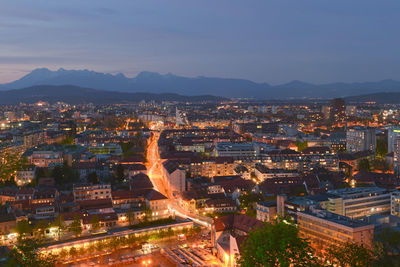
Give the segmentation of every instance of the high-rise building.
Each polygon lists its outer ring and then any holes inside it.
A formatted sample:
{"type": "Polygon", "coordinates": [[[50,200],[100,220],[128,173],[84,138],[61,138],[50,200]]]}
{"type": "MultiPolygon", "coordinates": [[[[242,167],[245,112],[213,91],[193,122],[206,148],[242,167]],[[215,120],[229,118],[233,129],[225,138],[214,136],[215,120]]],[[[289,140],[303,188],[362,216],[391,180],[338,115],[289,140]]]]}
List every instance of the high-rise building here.
{"type": "Polygon", "coordinates": [[[340,98],[336,98],[332,100],[331,99],[330,110],[330,120],[333,121],[344,121],[346,117],[346,108],[344,99],[340,98]]]}
{"type": "Polygon", "coordinates": [[[347,116],[354,116],[356,113],[356,106],[352,105],[348,106],[346,106],[345,111],[347,116]]]}
{"type": "Polygon", "coordinates": [[[321,108],[321,112],[323,115],[324,119],[329,119],[330,117],[330,113],[331,107],[329,106],[322,106],[321,108]]]}
{"type": "Polygon", "coordinates": [[[188,121],[185,113],[181,111],[176,107],[176,125],[179,126],[183,126],[188,124],[188,121]]]}
{"type": "Polygon", "coordinates": [[[394,155],[393,161],[394,169],[394,173],[397,178],[400,178],[400,136],[395,138],[394,139],[393,143],[394,155]]]}
{"type": "Polygon", "coordinates": [[[374,128],[360,127],[355,127],[348,129],[346,132],[346,141],[347,151],[351,153],[359,152],[364,151],[370,151],[375,152],[376,150],[376,133],[374,128]]]}
{"type": "Polygon", "coordinates": [[[388,153],[394,152],[395,150],[395,139],[399,137],[400,137],[400,127],[396,126],[392,126],[388,127],[388,153]]]}

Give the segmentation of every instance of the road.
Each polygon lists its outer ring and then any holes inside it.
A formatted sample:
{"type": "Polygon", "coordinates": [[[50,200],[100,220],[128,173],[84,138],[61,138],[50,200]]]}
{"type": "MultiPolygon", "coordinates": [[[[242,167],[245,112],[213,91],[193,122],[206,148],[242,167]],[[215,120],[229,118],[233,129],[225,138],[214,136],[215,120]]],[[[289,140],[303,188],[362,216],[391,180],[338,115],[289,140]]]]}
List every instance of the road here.
{"type": "Polygon", "coordinates": [[[169,198],[170,198],[170,194],[169,194],[168,190],[164,184],[163,179],[163,175],[164,175],[162,166],[161,165],[161,161],[159,153],[158,145],[159,133],[154,131],[147,149],[147,164],[146,166],[149,171],[148,170],[148,175],[154,186],[156,190],[163,194],[169,198]]]}
{"type": "Polygon", "coordinates": [[[163,181],[165,176],[160,157],[159,152],[158,145],[158,141],[160,134],[159,132],[153,132],[151,139],[147,148],[147,163],[148,175],[153,184],[154,188],[161,193],[168,197],[169,201],[169,208],[172,213],[184,218],[188,218],[201,225],[210,228],[211,226],[212,219],[199,215],[195,214],[183,209],[177,204],[178,200],[173,197],[171,191],[165,185],[163,181]]]}

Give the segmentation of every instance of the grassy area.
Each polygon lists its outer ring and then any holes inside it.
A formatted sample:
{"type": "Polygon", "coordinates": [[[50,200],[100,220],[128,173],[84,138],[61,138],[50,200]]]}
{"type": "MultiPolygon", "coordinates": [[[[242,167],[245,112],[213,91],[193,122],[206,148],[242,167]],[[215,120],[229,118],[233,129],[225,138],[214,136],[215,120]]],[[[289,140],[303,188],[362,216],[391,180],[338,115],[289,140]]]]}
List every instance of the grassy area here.
{"type": "Polygon", "coordinates": [[[129,226],[130,229],[136,229],[148,227],[162,225],[168,224],[175,223],[178,221],[172,218],[165,218],[167,219],[163,219],[152,221],[148,221],[142,222],[138,224],[129,226]]]}

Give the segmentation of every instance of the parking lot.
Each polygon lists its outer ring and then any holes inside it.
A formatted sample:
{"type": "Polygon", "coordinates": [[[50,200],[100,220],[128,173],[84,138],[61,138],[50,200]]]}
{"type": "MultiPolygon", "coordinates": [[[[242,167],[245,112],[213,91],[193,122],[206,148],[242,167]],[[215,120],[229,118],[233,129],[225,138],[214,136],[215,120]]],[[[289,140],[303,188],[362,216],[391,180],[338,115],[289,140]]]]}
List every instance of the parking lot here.
{"type": "Polygon", "coordinates": [[[186,266],[198,266],[196,267],[205,266],[221,266],[219,262],[215,256],[211,254],[211,249],[201,248],[193,248],[189,247],[185,248],[179,247],[175,247],[170,249],[171,248],[162,249],[161,252],[168,260],[172,262],[177,266],[181,267],[186,266]]]}

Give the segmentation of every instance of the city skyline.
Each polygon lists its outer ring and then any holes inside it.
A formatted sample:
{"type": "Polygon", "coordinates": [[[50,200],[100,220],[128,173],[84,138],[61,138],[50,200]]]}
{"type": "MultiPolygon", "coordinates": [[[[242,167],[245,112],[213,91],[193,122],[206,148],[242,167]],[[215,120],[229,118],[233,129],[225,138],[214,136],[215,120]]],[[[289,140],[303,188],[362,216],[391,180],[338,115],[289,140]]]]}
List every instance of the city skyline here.
{"type": "Polygon", "coordinates": [[[0,8],[0,266],[72,267],[77,266],[200,266],[219,267],[284,266],[345,267],[400,266],[400,63],[398,26],[400,1],[352,0],[281,0],[277,1],[205,0],[85,0],[53,1],[5,0],[0,8]]]}

